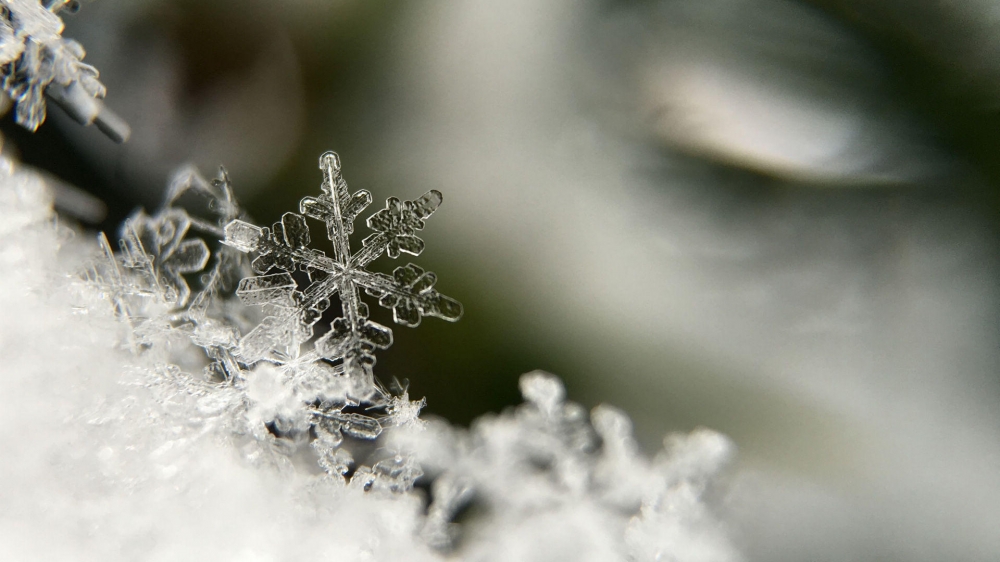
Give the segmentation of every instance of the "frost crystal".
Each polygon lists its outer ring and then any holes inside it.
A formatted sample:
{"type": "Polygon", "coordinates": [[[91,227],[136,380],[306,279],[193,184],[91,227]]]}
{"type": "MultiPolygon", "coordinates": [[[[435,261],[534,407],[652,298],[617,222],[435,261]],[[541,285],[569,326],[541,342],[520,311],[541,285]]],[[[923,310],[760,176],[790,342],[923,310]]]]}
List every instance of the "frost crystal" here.
{"type": "Polygon", "coordinates": [[[367,306],[360,298],[360,290],[378,298],[379,305],[392,309],[395,323],[416,327],[424,316],[433,316],[454,322],[462,316],[462,304],[435,291],[436,276],[411,263],[396,268],[391,275],[367,271],[367,266],[385,252],[392,259],[404,253],[416,256],[422,252],[425,243],[415,235],[442,201],[442,194],[434,189],[412,202],[389,198],[385,208],[368,218],[367,225],[375,232],[362,241],[362,247],[353,254],[349,244],[355,218],[373,201],[366,189],[351,194],[341,172],[339,155],[329,151],[320,157],[320,167],[324,175],[321,196],[301,199],[300,214],[288,212],[270,228],[261,228],[237,219],[225,226],[225,243],[238,250],[258,254],[251,264],[256,275],[242,280],[236,293],[245,304],[263,306],[268,313],[262,322],[239,342],[238,357],[249,364],[264,359],[285,362],[299,358],[301,346],[313,337],[313,328],[336,295],[340,300],[343,315],[333,320],[330,331],[315,341],[313,355],[336,363],[334,371],[350,378],[364,400],[376,390],[372,370],[375,350],[388,348],[392,343],[392,330],[369,319],[367,306]],[[310,235],[305,216],[322,221],[333,247],[332,257],[309,247],[310,235]],[[293,275],[297,270],[306,273],[308,281],[302,290],[293,275]]]}
{"type": "Polygon", "coordinates": [[[64,25],[57,13],[66,8],[79,6],[75,0],[0,0],[0,86],[15,103],[15,121],[26,128],[34,132],[45,119],[47,114],[45,95],[60,105],[76,120],[82,124],[96,123],[99,128],[117,142],[123,142],[129,135],[128,126],[118,117],[107,110],[99,100],[105,96],[107,90],[98,79],[98,71],[92,66],[82,62],[86,52],[78,42],[62,37],[64,25]]]}

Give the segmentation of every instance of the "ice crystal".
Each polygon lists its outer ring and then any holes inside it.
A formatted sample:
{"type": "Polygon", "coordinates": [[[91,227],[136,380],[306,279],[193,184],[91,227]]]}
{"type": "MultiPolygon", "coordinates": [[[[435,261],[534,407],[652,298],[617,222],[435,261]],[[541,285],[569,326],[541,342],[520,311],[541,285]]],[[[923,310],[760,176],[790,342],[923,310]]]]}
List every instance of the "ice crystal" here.
{"type": "Polygon", "coordinates": [[[263,306],[268,312],[262,323],[240,340],[238,354],[242,361],[250,363],[265,359],[284,361],[299,359],[301,346],[313,337],[313,328],[335,296],[339,298],[343,315],[333,320],[329,331],[314,342],[313,355],[336,363],[335,371],[352,379],[364,399],[376,390],[372,370],[375,350],[388,348],[393,342],[391,329],[369,319],[368,307],[360,298],[361,291],[378,298],[379,305],[392,309],[395,322],[413,328],[427,315],[455,322],[462,314],[461,303],[434,290],[436,276],[411,263],[395,268],[392,276],[367,270],[368,265],[384,253],[395,259],[403,253],[418,256],[425,246],[416,233],[442,202],[442,194],[434,189],[412,202],[389,198],[385,208],[367,218],[367,225],[375,232],[363,240],[361,248],[352,254],[350,243],[354,220],[372,203],[371,194],[364,189],[351,194],[341,172],[341,161],[335,152],[323,153],[319,164],[324,176],[321,196],[301,199],[300,214],[289,212],[270,228],[261,228],[238,219],[225,226],[225,244],[256,256],[251,265],[257,275],[242,280],[236,293],[245,304],[263,306]],[[310,237],[306,216],[323,222],[333,247],[332,256],[309,247],[310,237]],[[292,274],[300,270],[308,275],[308,283],[301,290],[292,274]]]}
{"type": "Polygon", "coordinates": [[[99,74],[96,68],[83,62],[85,51],[77,41],[61,37],[65,25],[57,13],[68,7],[75,9],[79,3],[75,0],[0,0],[0,86],[15,103],[15,122],[34,132],[46,118],[47,110],[45,95],[60,105],[76,120],[82,124],[96,123],[98,127],[116,141],[123,142],[129,135],[128,126],[118,117],[106,109],[100,101],[106,94],[106,89],[98,79],[99,74]]]}
{"type": "Polygon", "coordinates": [[[206,239],[216,240],[222,236],[223,226],[241,214],[227,172],[222,168],[218,178],[209,182],[192,168],[185,168],[174,176],[161,209],[151,216],[140,208],[127,219],[121,229],[120,254],[115,255],[109,242],[103,234],[98,237],[102,255],[88,270],[88,276],[112,304],[116,312],[130,327],[129,340],[134,349],[149,345],[151,338],[177,331],[183,332],[215,360],[211,367],[228,379],[240,369],[230,353],[239,337],[238,326],[241,320],[228,311],[224,294],[247,269],[240,253],[219,245],[213,257],[206,239]],[[215,217],[214,221],[190,214],[180,203],[187,198],[201,203],[202,210],[215,217]],[[197,279],[197,289],[193,294],[187,278],[196,273],[202,273],[197,279]]]}

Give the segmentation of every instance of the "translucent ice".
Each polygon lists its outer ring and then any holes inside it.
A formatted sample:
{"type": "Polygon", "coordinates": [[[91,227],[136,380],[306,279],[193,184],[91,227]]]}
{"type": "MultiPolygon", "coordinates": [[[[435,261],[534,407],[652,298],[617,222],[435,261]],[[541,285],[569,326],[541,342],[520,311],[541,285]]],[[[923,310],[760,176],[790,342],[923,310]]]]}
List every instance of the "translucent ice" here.
{"type": "Polygon", "coordinates": [[[295,359],[313,334],[313,327],[334,297],[339,297],[342,315],[331,323],[331,329],[314,344],[314,352],[321,358],[333,362],[368,395],[376,390],[372,369],[377,349],[384,349],[392,345],[392,330],[368,319],[368,307],[361,299],[361,291],[378,298],[379,305],[392,309],[395,322],[407,326],[417,326],[423,317],[432,316],[451,321],[459,320],[462,313],[461,303],[435,291],[436,276],[413,264],[397,267],[392,276],[367,271],[367,265],[384,253],[394,259],[404,252],[418,256],[425,244],[415,234],[424,227],[424,222],[440,205],[442,197],[438,191],[430,191],[414,201],[387,200],[386,208],[372,215],[366,223],[376,232],[365,239],[358,252],[352,252],[349,235],[354,231],[353,222],[371,203],[371,194],[364,190],[351,194],[342,175],[339,155],[329,152],[322,155],[319,162],[324,178],[320,196],[301,199],[299,213],[285,213],[280,221],[267,228],[260,228],[240,220],[234,220],[224,227],[225,244],[243,252],[254,253],[253,270],[259,275],[242,280],[238,293],[245,304],[267,305],[268,316],[240,343],[239,354],[244,361],[295,359]],[[323,221],[332,246],[332,257],[312,248],[306,217],[323,221]],[[290,274],[298,270],[307,271],[309,280],[303,288],[295,284],[290,274]]]}
{"type": "Polygon", "coordinates": [[[250,252],[256,250],[258,242],[262,235],[262,229],[255,226],[239,220],[234,220],[225,227],[225,243],[243,252],[250,252]]]}

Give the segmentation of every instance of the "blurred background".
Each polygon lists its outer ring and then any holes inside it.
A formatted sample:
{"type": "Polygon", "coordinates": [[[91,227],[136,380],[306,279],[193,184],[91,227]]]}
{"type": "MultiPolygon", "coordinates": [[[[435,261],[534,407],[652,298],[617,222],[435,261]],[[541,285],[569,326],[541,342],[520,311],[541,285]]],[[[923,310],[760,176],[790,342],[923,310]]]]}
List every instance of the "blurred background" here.
{"type": "MultiPolygon", "coordinates": [[[[94,196],[78,220],[111,233],[137,205],[155,210],[173,169],[191,161],[210,177],[222,163],[257,224],[269,224],[320,188],[319,154],[336,149],[351,189],[369,189],[378,203],[392,194],[406,200],[438,188],[446,199],[422,235],[429,245],[418,263],[439,274],[438,289],[464,303],[466,316],[457,325],[427,319],[417,331],[395,326],[396,344],[380,356],[376,371],[383,380],[409,379],[411,395],[428,397],[428,411],[460,424],[519,401],[516,379],[537,367],[565,378],[571,398],[589,406],[606,401],[630,412],[644,446],[653,451],[664,432],[707,426],[732,436],[741,454],[718,504],[748,560],[1000,560],[1000,236],[1000,5],[992,1],[874,0],[432,0],[100,0],[67,17],[67,36],[82,41],[109,88],[108,105],[131,123],[132,139],[121,147],[54,110],[37,134],[29,136],[4,117],[5,150],[94,196]]],[[[372,307],[376,320],[388,323],[386,311],[372,307]]]]}

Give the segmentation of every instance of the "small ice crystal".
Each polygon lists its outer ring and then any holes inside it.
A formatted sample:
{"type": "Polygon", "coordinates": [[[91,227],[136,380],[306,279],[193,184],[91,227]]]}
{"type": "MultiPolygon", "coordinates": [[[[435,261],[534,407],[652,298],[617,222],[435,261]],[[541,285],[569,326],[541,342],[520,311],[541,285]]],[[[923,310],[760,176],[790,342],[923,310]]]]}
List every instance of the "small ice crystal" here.
{"type": "Polygon", "coordinates": [[[344,476],[349,470],[354,461],[350,453],[345,449],[339,448],[335,448],[338,443],[331,444],[318,439],[313,442],[313,447],[316,451],[319,457],[319,464],[327,474],[342,481],[344,480],[344,476]]]}
{"type": "Polygon", "coordinates": [[[262,229],[241,221],[234,221],[226,226],[225,231],[225,235],[226,243],[235,248],[243,252],[250,252],[257,249],[258,242],[262,235],[262,229]]]}
{"type": "Polygon", "coordinates": [[[339,155],[329,151],[321,156],[319,164],[324,176],[320,196],[301,199],[300,214],[289,212],[270,228],[261,228],[237,219],[224,226],[225,244],[240,251],[257,254],[251,265],[257,276],[242,279],[236,293],[244,304],[264,306],[266,317],[239,342],[238,355],[246,363],[262,360],[289,361],[299,357],[301,346],[313,337],[313,328],[336,296],[340,300],[342,315],[332,322],[330,331],[314,342],[315,356],[336,364],[337,371],[355,380],[363,399],[376,391],[372,370],[375,350],[388,348],[393,342],[391,329],[369,319],[367,305],[360,299],[360,290],[377,298],[380,305],[392,309],[395,322],[407,326],[417,326],[425,315],[455,321],[462,315],[461,303],[434,290],[436,276],[411,263],[396,268],[391,276],[368,271],[367,266],[384,253],[395,259],[403,253],[419,256],[425,244],[416,234],[442,201],[441,193],[432,190],[414,201],[387,200],[386,207],[368,218],[367,225],[375,232],[363,240],[358,252],[351,251],[350,238],[356,217],[371,204],[371,194],[363,189],[352,194],[341,174],[339,155]],[[306,216],[323,222],[332,246],[332,255],[310,248],[310,234],[306,216]],[[301,289],[292,274],[299,270],[307,273],[308,283],[301,289]]]}
{"type": "Polygon", "coordinates": [[[390,397],[389,402],[386,408],[387,412],[387,420],[391,425],[407,427],[418,426],[423,422],[419,417],[421,411],[426,405],[426,400],[422,398],[419,400],[410,400],[408,392],[404,390],[400,396],[394,396],[390,397]]]}
{"type": "Polygon", "coordinates": [[[424,473],[414,459],[407,455],[397,455],[390,458],[379,461],[372,466],[372,471],[374,478],[371,488],[373,490],[381,490],[396,493],[402,493],[412,490],[414,482],[424,473]]]}
{"type": "Polygon", "coordinates": [[[317,414],[318,421],[317,426],[329,433],[334,434],[338,432],[350,437],[367,440],[375,440],[382,432],[382,427],[377,419],[357,413],[345,413],[333,411],[317,414]]]}
{"type": "Polygon", "coordinates": [[[64,26],[58,12],[67,7],[79,4],[74,0],[50,0],[44,3],[37,0],[0,0],[0,87],[15,102],[15,122],[34,132],[47,117],[45,95],[64,108],[70,116],[82,124],[96,123],[100,129],[117,142],[123,142],[129,135],[128,126],[117,116],[107,110],[99,100],[105,96],[106,89],[98,79],[98,71],[92,66],[82,62],[86,52],[78,42],[62,37],[64,26]]]}

